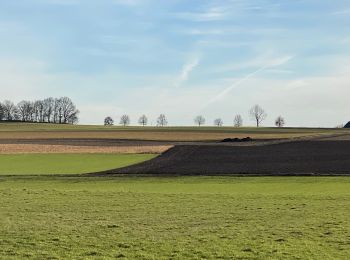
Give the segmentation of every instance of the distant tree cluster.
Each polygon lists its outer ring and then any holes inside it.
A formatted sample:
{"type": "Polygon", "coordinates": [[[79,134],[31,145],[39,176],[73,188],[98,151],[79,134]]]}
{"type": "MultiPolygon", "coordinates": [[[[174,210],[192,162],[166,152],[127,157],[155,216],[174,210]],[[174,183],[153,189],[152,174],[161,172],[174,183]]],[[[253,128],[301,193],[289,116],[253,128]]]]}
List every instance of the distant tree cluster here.
{"type": "Polygon", "coordinates": [[[70,98],[67,97],[55,98],[50,97],[42,100],[30,101],[24,100],[15,105],[12,101],[6,100],[0,103],[0,121],[11,121],[34,122],[42,122],[64,124],[73,124],[78,122],[78,118],[79,112],[75,105],[70,98]]]}
{"type": "MultiPolygon", "coordinates": [[[[157,119],[157,126],[161,126],[162,127],[167,125],[168,123],[166,116],[164,114],[160,114],[158,118],[157,119]]],[[[129,115],[125,114],[120,117],[119,125],[128,126],[131,122],[129,115]]],[[[148,119],[146,115],[141,115],[138,120],[138,124],[142,126],[144,126],[148,125],[148,119]]],[[[104,119],[104,124],[105,126],[109,126],[114,124],[114,119],[113,121],[112,117],[109,116],[104,119]]]]}

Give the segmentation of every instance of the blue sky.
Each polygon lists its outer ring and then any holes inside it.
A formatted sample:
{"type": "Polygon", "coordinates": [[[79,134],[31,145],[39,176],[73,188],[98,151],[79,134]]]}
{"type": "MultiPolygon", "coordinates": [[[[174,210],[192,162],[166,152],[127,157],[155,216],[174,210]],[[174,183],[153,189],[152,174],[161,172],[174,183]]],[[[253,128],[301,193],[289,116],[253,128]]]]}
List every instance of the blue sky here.
{"type": "Polygon", "coordinates": [[[105,116],[110,115],[117,120],[124,113],[129,114],[134,124],[141,114],[147,114],[152,124],[160,113],[166,114],[171,125],[191,125],[196,115],[203,114],[209,126],[217,116],[222,118],[225,125],[231,125],[235,114],[242,114],[245,125],[255,125],[248,117],[248,109],[255,104],[260,104],[269,115],[263,125],[270,126],[278,115],[284,115],[289,126],[325,126],[332,127],[350,120],[350,1],[290,0],[281,1],[263,0],[190,1],[180,0],[157,1],[149,0],[0,0],[0,100],[9,99],[18,102],[24,99],[37,99],[49,96],[70,96],[81,110],[80,122],[86,124],[101,124],[105,116]]]}

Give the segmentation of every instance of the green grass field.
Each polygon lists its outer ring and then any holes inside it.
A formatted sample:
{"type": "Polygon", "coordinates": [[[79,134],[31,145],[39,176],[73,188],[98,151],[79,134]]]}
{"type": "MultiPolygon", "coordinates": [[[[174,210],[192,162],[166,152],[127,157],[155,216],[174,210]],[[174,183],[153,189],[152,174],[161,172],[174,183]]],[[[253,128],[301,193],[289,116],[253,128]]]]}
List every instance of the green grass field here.
{"type": "Polygon", "coordinates": [[[350,254],[350,179],[339,177],[328,178],[306,177],[271,177],[251,178],[224,177],[139,178],[131,177],[107,178],[85,177],[37,177],[0,177],[0,259],[7,259],[113,259],[117,258],[134,259],[347,259],[350,254]]]}
{"type": "Polygon", "coordinates": [[[30,174],[34,175],[49,174],[77,174],[97,172],[126,166],[154,158],[157,155],[149,154],[24,154],[6,155],[0,154],[0,175],[26,175],[30,174]]]}

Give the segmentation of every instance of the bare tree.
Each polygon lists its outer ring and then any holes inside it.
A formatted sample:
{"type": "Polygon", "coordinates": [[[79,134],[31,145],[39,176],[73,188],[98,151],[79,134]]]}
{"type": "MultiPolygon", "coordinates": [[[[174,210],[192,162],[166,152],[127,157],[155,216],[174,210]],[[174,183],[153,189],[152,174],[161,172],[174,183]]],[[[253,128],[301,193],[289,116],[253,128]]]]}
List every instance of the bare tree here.
{"type": "Polygon", "coordinates": [[[26,121],[26,112],[25,105],[27,101],[22,101],[18,103],[17,106],[19,118],[22,121],[26,121]]]}
{"type": "Polygon", "coordinates": [[[160,115],[157,119],[157,126],[162,126],[160,127],[166,126],[168,122],[165,115],[164,114],[160,114],[160,115]]]}
{"type": "Polygon", "coordinates": [[[31,121],[32,115],[32,111],[33,111],[32,107],[32,103],[29,101],[27,101],[23,100],[17,104],[18,115],[20,120],[24,122],[29,121],[31,121]]]}
{"type": "Polygon", "coordinates": [[[121,125],[126,126],[130,124],[130,120],[129,116],[125,114],[126,115],[122,115],[120,120],[120,124],[123,124],[121,125]]]}
{"type": "Polygon", "coordinates": [[[147,119],[146,115],[143,115],[139,118],[138,123],[143,126],[147,125],[148,121],[148,117],[147,119]]]}
{"type": "Polygon", "coordinates": [[[200,116],[195,117],[194,122],[199,126],[203,125],[204,123],[205,125],[205,118],[203,116],[199,115],[200,116]]]}
{"type": "Polygon", "coordinates": [[[42,101],[44,109],[44,121],[48,122],[49,124],[53,119],[54,107],[55,101],[52,97],[48,97],[50,98],[47,98],[42,101]]]}
{"type": "Polygon", "coordinates": [[[63,123],[68,123],[72,124],[77,122],[78,120],[79,109],[78,111],[76,108],[76,107],[70,98],[66,97],[62,97],[61,99],[60,97],[60,123],[62,123],[62,117],[63,119],[63,123]]]}
{"type": "Polygon", "coordinates": [[[221,127],[223,124],[223,120],[220,118],[218,118],[214,120],[214,125],[217,126],[221,127]]]}
{"type": "Polygon", "coordinates": [[[43,116],[43,107],[40,100],[36,100],[38,101],[34,101],[33,106],[33,121],[36,122],[40,122],[41,120],[41,113],[43,116]]]}
{"type": "Polygon", "coordinates": [[[44,122],[45,112],[45,108],[43,100],[36,100],[33,104],[33,121],[38,122],[44,122]]]}
{"type": "Polygon", "coordinates": [[[260,105],[256,105],[252,107],[249,112],[251,118],[256,122],[256,126],[259,127],[262,121],[266,119],[267,115],[264,110],[264,109],[259,106],[260,105]]]}
{"type": "Polygon", "coordinates": [[[109,116],[105,118],[104,121],[104,125],[107,126],[112,126],[114,124],[114,120],[109,116]]]}
{"type": "Polygon", "coordinates": [[[4,118],[4,111],[2,103],[0,101],[0,120],[1,122],[4,118]]]}
{"type": "Polygon", "coordinates": [[[11,121],[19,119],[18,118],[18,111],[14,103],[8,100],[5,100],[2,105],[3,109],[3,112],[5,120],[11,121]]]}
{"type": "Polygon", "coordinates": [[[241,115],[236,115],[234,119],[234,127],[241,127],[243,124],[243,120],[241,115]]]}
{"type": "Polygon", "coordinates": [[[54,99],[53,110],[53,122],[56,123],[61,123],[62,119],[63,115],[62,117],[61,109],[62,111],[60,103],[61,101],[61,99],[56,98],[54,99]]]}
{"type": "Polygon", "coordinates": [[[282,116],[278,116],[276,120],[275,121],[275,125],[278,127],[283,127],[285,124],[285,120],[282,116]]]}

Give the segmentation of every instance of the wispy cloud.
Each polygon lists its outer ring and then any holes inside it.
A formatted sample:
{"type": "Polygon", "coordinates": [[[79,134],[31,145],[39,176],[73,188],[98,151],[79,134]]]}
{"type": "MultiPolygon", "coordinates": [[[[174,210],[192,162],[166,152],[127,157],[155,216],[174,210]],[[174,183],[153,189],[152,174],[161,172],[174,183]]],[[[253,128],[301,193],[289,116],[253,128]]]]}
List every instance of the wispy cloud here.
{"type": "Polygon", "coordinates": [[[65,5],[69,6],[72,5],[76,5],[80,4],[81,1],[79,0],[39,0],[38,2],[40,3],[56,5],[65,5]]]}
{"type": "Polygon", "coordinates": [[[350,14],[350,9],[342,9],[344,10],[339,10],[332,12],[332,15],[345,15],[350,14]]]}
{"type": "Polygon", "coordinates": [[[188,79],[189,75],[194,68],[199,64],[199,60],[200,59],[196,58],[194,59],[188,63],[187,63],[183,66],[182,71],[180,76],[180,80],[183,81],[184,81],[188,79]]]}
{"type": "Polygon", "coordinates": [[[113,3],[120,5],[131,6],[135,6],[140,4],[143,2],[140,0],[112,0],[113,3]]]}
{"type": "Polygon", "coordinates": [[[229,13],[227,12],[226,8],[218,6],[216,7],[211,7],[201,12],[180,12],[175,14],[176,17],[181,19],[193,21],[198,22],[212,21],[223,20],[227,17],[229,13]]]}
{"type": "Polygon", "coordinates": [[[348,37],[347,37],[340,41],[341,44],[349,44],[350,42],[350,36],[348,37]]]}
{"type": "Polygon", "coordinates": [[[304,1],[238,0],[188,1],[181,0],[165,1],[142,0],[43,0],[0,1],[0,73],[1,99],[11,99],[17,102],[23,99],[35,99],[50,95],[68,95],[82,108],[81,123],[101,123],[104,114],[130,113],[134,121],[141,111],[154,118],[160,113],[165,113],[171,124],[191,124],[193,117],[208,101],[215,102],[200,111],[210,123],[214,117],[221,116],[225,122],[232,121],[232,112],[246,116],[248,106],[258,102],[269,112],[272,126],[275,111],[284,115],[290,124],[309,125],[311,116],[314,123],[328,125],[328,121],[341,116],[348,117],[346,99],[349,95],[350,49],[350,33],[345,27],[350,21],[350,6],[343,1],[304,1]],[[91,116],[91,110],[105,103],[105,108],[91,116]],[[313,106],[305,114],[304,105],[311,102],[313,106]],[[324,117],[322,108],[333,116],[324,117]],[[317,23],[312,22],[314,18],[323,16],[317,23]],[[288,54],[299,55],[294,59],[288,54]],[[206,55],[204,60],[200,54],[206,55]]]}
{"type": "MultiPolygon", "coordinates": [[[[76,5],[85,3],[89,3],[88,1],[78,0],[34,0],[40,3],[50,4],[57,5],[76,5]]],[[[118,5],[132,6],[135,6],[140,4],[144,2],[141,0],[110,0],[106,2],[110,2],[118,5]]]]}
{"type": "Polygon", "coordinates": [[[189,78],[190,74],[199,64],[199,59],[200,58],[196,57],[190,60],[190,61],[185,63],[182,68],[181,72],[178,77],[174,85],[176,87],[178,87],[189,78]]]}
{"type": "Polygon", "coordinates": [[[220,29],[187,29],[182,31],[180,32],[182,32],[189,35],[219,35],[226,34],[226,32],[224,30],[220,29]]]}
{"type": "Polygon", "coordinates": [[[186,28],[182,30],[179,30],[179,32],[184,34],[191,35],[196,35],[200,36],[205,35],[225,35],[225,36],[229,35],[238,34],[243,35],[241,34],[248,35],[274,35],[279,34],[285,32],[285,30],[281,28],[277,27],[263,28],[251,28],[234,26],[226,27],[221,26],[217,28],[186,28]]]}
{"type": "Polygon", "coordinates": [[[283,69],[275,69],[271,68],[273,69],[266,69],[265,71],[269,73],[278,74],[294,74],[294,71],[293,70],[283,69]]]}

